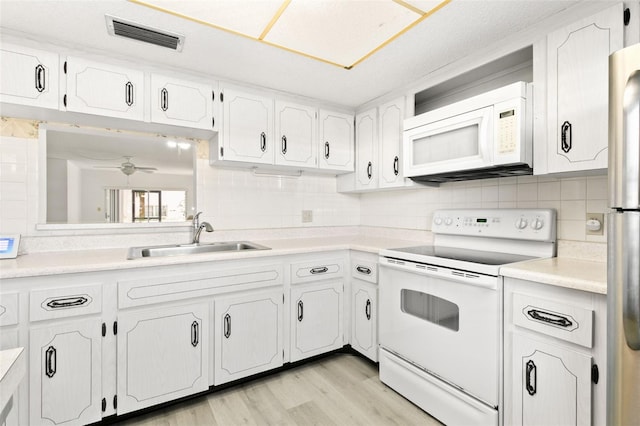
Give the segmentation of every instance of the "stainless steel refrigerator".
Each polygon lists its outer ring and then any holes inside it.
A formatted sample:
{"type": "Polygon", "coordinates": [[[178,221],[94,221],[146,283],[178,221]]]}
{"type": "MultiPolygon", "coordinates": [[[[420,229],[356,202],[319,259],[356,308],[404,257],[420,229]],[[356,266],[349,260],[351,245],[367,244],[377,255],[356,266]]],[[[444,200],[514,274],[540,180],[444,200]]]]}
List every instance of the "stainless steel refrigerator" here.
{"type": "Polygon", "coordinates": [[[640,424],[640,43],[611,54],[609,61],[610,84],[609,91],[609,205],[612,210],[608,215],[608,267],[607,404],[607,424],[612,425],[631,425],[640,424]]]}

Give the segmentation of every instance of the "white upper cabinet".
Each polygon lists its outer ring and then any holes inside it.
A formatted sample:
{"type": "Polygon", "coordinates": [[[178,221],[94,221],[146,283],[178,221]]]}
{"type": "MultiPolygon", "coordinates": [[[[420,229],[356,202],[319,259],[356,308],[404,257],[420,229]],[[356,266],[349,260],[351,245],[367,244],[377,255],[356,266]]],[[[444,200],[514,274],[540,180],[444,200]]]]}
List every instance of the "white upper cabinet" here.
{"type": "Polygon", "coordinates": [[[379,170],[377,160],[377,150],[378,140],[377,133],[378,129],[377,118],[377,110],[374,108],[356,115],[356,123],[355,127],[356,133],[356,189],[365,189],[377,187],[378,176],[379,170]]]}
{"type": "Polygon", "coordinates": [[[223,91],[223,132],[220,158],[226,160],[262,164],[273,164],[274,160],[273,113],[274,109],[273,99],[232,89],[226,87],[223,91]]]}
{"type": "Polygon", "coordinates": [[[401,97],[356,115],[355,135],[356,139],[356,170],[354,174],[339,177],[337,184],[338,192],[364,192],[382,189],[408,187],[413,186],[413,181],[404,178],[401,168],[402,160],[403,123],[405,116],[405,98],[401,97]]]}
{"type": "Polygon", "coordinates": [[[320,145],[319,166],[322,169],[350,172],[354,171],[354,121],[352,115],[319,109],[319,141],[320,145]]]}
{"type": "Polygon", "coordinates": [[[317,108],[276,100],[275,105],[275,120],[276,148],[275,163],[279,165],[286,165],[306,167],[317,167],[317,108]]]}
{"type": "Polygon", "coordinates": [[[152,122],[204,129],[212,129],[214,124],[212,111],[213,103],[212,87],[209,85],[165,76],[157,74],[151,74],[151,118],[152,122]]]}
{"type": "Polygon", "coordinates": [[[401,168],[401,152],[403,132],[403,121],[405,117],[405,111],[404,98],[400,98],[382,105],[378,108],[379,144],[378,167],[378,186],[381,188],[388,188],[405,186],[405,180],[401,168]]]}
{"type": "MultiPolygon", "coordinates": [[[[547,108],[546,139],[543,134],[544,129],[536,128],[535,164],[535,174],[566,172],[599,169],[606,169],[608,160],[608,56],[623,47],[622,3],[590,17],[571,24],[548,35],[546,42],[546,104],[547,108]]],[[[544,94],[535,99],[544,99],[544,94]]]]}
{"type": "Polygon", "coordinates": [[[16,104],[58,109],[59,95],[59,54],[3,43],[0,49],[0,101],[16,104]]]}
{"type": "Polygon", "coordinates": [[[67,86],[67,92],[64,98],[66,110],[70,111],[143,121],[144,117],[144,73],[140,71],[87,60],[74,57],[68,57],[66,62],[67,86]]]}

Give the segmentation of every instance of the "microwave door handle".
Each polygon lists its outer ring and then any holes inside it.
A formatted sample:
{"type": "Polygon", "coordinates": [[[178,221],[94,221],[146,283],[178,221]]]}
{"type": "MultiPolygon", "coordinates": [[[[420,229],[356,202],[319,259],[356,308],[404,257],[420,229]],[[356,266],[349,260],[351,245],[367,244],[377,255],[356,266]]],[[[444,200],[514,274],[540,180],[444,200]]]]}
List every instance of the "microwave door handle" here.
{"type": "Polygon", "coordinates": [[[640,241],[638,237],[640,234],[640,214],[635,214],[628,212],[622,214],[623,228],[621,235],[625,237],[622,246],[623,251],[622,270],[623,299],[622,320],[624,332],[627,344],[631,349],[636,351],[640,350],[640,241]]]}

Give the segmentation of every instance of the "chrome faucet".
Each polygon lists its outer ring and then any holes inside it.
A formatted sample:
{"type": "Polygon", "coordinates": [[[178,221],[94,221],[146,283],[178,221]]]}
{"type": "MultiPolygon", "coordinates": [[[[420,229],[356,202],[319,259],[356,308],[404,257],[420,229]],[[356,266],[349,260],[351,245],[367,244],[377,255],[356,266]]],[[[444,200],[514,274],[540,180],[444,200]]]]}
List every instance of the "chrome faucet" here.
{"type": "Polygon", "coordinates": [[[212,226],[208,222],[204,222],[200,223],[199,221],[199,217],[203,212],[199,212],[194,215],[192,222],[192,232],[193,236],[192,240],[192,244],[199,244],[200,234],[204,228],[207,232],[213,232],[214,230],[212,226]]]}

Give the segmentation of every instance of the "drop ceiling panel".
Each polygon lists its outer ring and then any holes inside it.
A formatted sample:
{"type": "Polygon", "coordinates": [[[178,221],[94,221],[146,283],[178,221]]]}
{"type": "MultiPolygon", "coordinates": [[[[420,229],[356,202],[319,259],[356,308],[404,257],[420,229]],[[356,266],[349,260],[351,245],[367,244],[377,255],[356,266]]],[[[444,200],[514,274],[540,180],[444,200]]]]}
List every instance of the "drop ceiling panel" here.
{"type": "Polygon", "coordinates": [[[240,1],[208,0],[188,0],[184,1],[168,0],[132,0],[132,2],[146,5],[168,13],[183,17],[222,29],[234,32],[254,38],[258,38],[276,14],[283,3],[282,0],[244,0],[240,1]]]}
{"type": "Polygon", "coordinates": [[[421,17],[419,14],[397,3],[379,1],[293,0],[264,39],[265,41],[343,66],[351,66],[421,17]]]}

